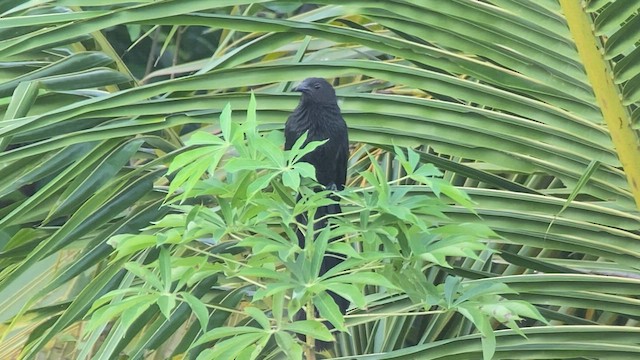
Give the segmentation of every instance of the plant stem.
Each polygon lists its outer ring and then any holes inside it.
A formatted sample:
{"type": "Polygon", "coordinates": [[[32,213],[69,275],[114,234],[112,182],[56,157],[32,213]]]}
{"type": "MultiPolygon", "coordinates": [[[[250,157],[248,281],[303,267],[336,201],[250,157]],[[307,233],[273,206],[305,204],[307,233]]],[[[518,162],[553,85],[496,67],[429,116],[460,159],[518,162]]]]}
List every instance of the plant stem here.
{"type": "MultiPolygon", "coordinates": [[[[316,356],[314,348],[315,348],[315,340],[312,336],[306,335],[306,345],[307,345],[305,350],[306,354],[306,360],[316,360],[316,356]]],[[[307,302],[306,311],[306,320],[313,320],[315,316],[314,311],[314,307],[311,299],[307,302]]]]}

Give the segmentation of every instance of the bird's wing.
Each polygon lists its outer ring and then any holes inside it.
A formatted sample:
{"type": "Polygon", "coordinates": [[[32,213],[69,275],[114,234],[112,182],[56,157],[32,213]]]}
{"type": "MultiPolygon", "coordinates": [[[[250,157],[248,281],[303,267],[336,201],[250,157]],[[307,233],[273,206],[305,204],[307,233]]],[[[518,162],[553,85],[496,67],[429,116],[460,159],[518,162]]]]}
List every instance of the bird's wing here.
{"type": "Polygon", "coordinates": [[[349,154],[349,146],[348,137],[345,129],[344,135],[340,139],[338,143],[338,150],[336,162],[336,171],[335,180],[338,190],[343,190],[346,183],[347,173],[347,169],[349,154]]]}
{"type": "Polygon", "coordinates": [[[291,149],[295,143],[298,137],[296,133],[293,128],[293,123],[296,119],[292,119],[293,114],[291,115],[290,115],[286,123],[285,124],[285,144],[284,149],[287,150],[291,150],[291,149]]]}

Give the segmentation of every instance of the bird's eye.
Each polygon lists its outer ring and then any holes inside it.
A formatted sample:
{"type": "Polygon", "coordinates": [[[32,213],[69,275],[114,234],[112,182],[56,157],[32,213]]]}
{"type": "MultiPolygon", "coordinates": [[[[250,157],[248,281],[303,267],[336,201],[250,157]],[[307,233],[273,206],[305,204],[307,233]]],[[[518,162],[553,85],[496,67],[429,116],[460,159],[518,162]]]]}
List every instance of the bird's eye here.
{"type": "Polygon", "coordinates": [[[321,86],[319,83],[315,83],[314,86],[315,89],[319,89],[321,86]]]}

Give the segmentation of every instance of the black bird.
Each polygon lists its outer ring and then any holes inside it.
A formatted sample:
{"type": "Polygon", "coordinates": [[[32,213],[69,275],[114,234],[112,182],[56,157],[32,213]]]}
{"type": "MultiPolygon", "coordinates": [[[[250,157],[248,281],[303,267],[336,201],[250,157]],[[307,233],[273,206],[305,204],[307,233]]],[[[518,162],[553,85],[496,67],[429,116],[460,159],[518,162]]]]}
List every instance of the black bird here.
{"type": "MultiPolygon", "coordinates": [[[[307,132],[306,142],[329,140],[304,156],[301,160],[314,166],[318,183],[331,190],[343,190],[346,182],[347,164],[349,152],[348,130],[337,103],[335,91],[329,82],[321,78],[311,78],[305,80],[292,90],[303,93],[298,105],[289,117],[285,125],[285,150],[290,150],[301,135],[307,132]]],[[[343,261],[340,254],[327,253],[321,265],[320,276],[343,261]]],[[[327,215],[342,213],[339,205],[319,207],[314,218],[319,219],[327,215]]],[[[348,301],[335,293],[329,292],[338,305],[344,315],[349,305],[348,301]]],[[[297,234],[300,247],[305,247],[305,234],[298,229],[297,234]]],[[[316,345],[320,351],[329,348],[332,344],[318,341],[316,345]]],[[[322,221],[317,221],[314,228],[318,229],[327,225],[326,219],[322,221]]],[[[296,220],[302,224],[306,224],[308,219],[303,215],[299,215],[296,220]]]]}
{"type": "Polygon", "coordinates": [[[299,103],[285,124],[285,150],[290,150],[295,142],[304,132],[308,131],[306,142],[329,139],[327,142],[302,158],[302,160],[311,164],[315,167],[318,182],[326,187],[342,190],[346,182],[347,162],[349,153],[348,130],[337,103],[337,99],[333,87],[325,80],[321,78],[307,78],[292,90],[303,93],[299,103]]]}

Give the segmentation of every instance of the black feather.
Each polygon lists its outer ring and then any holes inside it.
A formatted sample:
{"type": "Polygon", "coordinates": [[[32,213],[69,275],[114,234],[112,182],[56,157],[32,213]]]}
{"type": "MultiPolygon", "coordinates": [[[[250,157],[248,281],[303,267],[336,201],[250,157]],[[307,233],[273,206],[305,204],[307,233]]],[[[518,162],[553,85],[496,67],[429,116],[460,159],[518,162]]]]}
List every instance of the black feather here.
{"type": "MultiPolygon", "coordinates": [[[[327,188],[332,188],[336,190],[343,190],[346,183],[347,163],[349,155],[349,143],[347,126],[341,114],[334,89],[327,81],[321,78],[307,78],[293,90],[302,93],[299,104],[289,117],[285,125],[285,150],[290,150],[301,135],[307,132],[307,138],[305,142],[328,140],[328,141],[303,157],[301,161],[307,162],[314,166],[318,183],[327,188]]],[[[343,261],[340,254],[327,253],[321,265],[320,276],[343,261]]],[[[339,205],[319,207],[314,218],[319,219],[328,215],[334,215],[342,212],[339,205]]],[[[347,300],[329,290],[330,295],[338,305],[343,315],[350,304],[347,300]]],[[[333,344],[325,342],[318,341],[315,346],[320,350],[330,348],[333,344]]],[[[304,247],[305,243],[304,233],[298,229],[297,234],[300,247],[304,247]]],[[[326,218],[313,224],[316,230],[328,225],[326,218]]],[[[308,224],[305,215],[299,215],[296,220],[302,224],[308,224]]]]}

